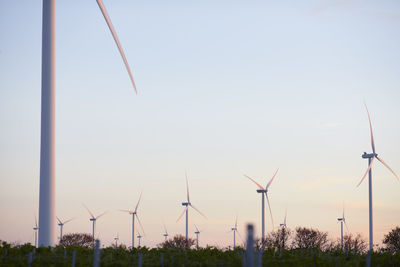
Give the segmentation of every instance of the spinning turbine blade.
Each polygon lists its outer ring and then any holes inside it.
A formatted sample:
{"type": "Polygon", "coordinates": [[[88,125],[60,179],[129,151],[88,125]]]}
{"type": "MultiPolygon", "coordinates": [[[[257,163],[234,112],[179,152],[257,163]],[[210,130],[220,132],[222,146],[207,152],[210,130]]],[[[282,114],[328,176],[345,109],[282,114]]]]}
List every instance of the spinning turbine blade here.
{"type": "Polygon", "coordinates": [[[186,180],[187,194],[187,202],[190,202],[189,192],[188,181],[187,174],[185,171],[186,180]]]}
{"type": "Polygon", "coordinates": [[[187,205],[181,214],[176,221],[177,223],[179,221],[184,214],[188,208],[188,207],[187,205]]]}
{"type": "Polygon", "coordinates": [[[286,228],[286,220],[287,214],[287,210],[286,208],[285,213],[284,224],[286,228]]]}
{"type": "Polygon", "coordinates": [[[168,235],[167,229],[165,225],[165,223],[163,224],[166,235],[167,233],[168,235]]]}
{"type": "Polygon", "coordinates": [[[265,194],[267,201],[270,213],[272,225],[273,229],[274,227],[274,221],[273,220],[271,207],[269,199],[267,193],[265,193],[265,194]]]}
{"type": "Polygon", "coordinates": [[[346,221],[344,219],[344,223],[347,231],[348,233],[349,231],[346,221]]]}
{"type": "Polygon", "coordinates": [[[136,217],[142,230],[145,236],[145,232],[140,220],[137,214],[136,213],[136,217]]]}
{"type": "Polygon", "coordinates": [[[371,160],[370,164],[366,171],[361,180],[358,184],[357,187],[361,184],[367,175],[372,166],[374,160],[374,156],[371,160]]]}
{"type": "Polygon", "coordinates": [[[136,212],[142,197],[142,192],[141,192],[138,202],[135,208],[135,212],[136,212]]]}
{"type": "Polygon", "coordinates": [[[375,156],[382,164],[390,170],[395,177],[399,180],[399,176],[385,163],[382,159],[377,156],[375,156]]]}
{"type": "Polygon", "coordinates": [[[253,179],[250,177],[246,175],[243,175],[246,177],[256,184],[261,190],[265,190],[262,186],[253,179]]]}
{"type": "Polygon", "coordinates": [[[56,216],[57,221],[58,219],[59,224],[62,224],[62,221],[56,216]]]}
{"type": "Polygon", "coordinates": [[[129,65],[127,61],[123,50],[117,35],[112,23],[107,12],[102,0],[96,0],[101,11],[112,34],[113,37],[118,48],[125,65],[126,68],[130,78],[136,94],[137,94],[137,90],[129,65]]]}
{"type": "Polygon", "coordinates": [[[235,225],[235,229],[237,229],[237,219],[238,219],[236,215],[235,225]]]}
{"type": "Polygon", "coordinates": [[[369,123],[370,128],[371,142],[372,149],[374,154],[375,154],[375,149],[374,138],[373,134],[372,125],[369,112],[366,104],[364,102],[365,107],[367,111],[369,123]]]}
{"type": "Polygon", "coordinates": [[[236,232],[240,238],[242,242],[243,244],[244,242],[244,241],[238,230],[236,230],[236,232]]]}
{"type": "Polygon", "coordinates": [[[191,204],[189,204],[192,208],[196,210],[197,212],[205,218],[207,219],[207,217],[199,210],[194,206],[191,204]]]}
{"type": "Polygon", "coordinates": [[[103,212],[103,213],[99,215],[95,218],[96,220],[107,213],[107,211],[103,212]]]}
{"type": "Polygon", "coordinates": [[[134,211],[122,209],[121,209],[118,211],[126,212],[130,214],[132,214],[134,211]]]}
{"type": "Polygon", "coordinates": [[[88,208],[85,204],[82,204],[91,216],[94,220],[95,218],[95,216],[93,214],[88,208]]]}
{"type": "Polygon", "coordinates": [[[72,218],[68,220],[63,223],[65,224],[75,219],[76,218],[72,218]]]}
{"type": "Polygon", "coordinates": [[[194,225],[196,229],[198,233],[199,232],[200,232],[197,226],[196,225],[195,223],[194,225]]]}
{"type": "Polygon", "coordinates": [[[35,227],[37,228],[38,227],[37,220],[37,216],[35,214],[35,227]]]}
{"type": "Polygon", "coordinates": [[[268,183],[266,187],[266,189],[268,189],[275,177],[279,169],[280,168],[278,168],[271,179],[268,183]]]}

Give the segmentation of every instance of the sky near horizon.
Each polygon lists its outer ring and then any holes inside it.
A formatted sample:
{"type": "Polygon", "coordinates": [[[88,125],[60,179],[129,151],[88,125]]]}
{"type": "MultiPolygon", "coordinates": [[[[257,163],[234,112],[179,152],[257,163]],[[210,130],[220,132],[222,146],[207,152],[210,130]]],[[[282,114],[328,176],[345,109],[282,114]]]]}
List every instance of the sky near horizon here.
{"type": "MultiPolygon", "coordinates": [[[[130,245],[131,218],[117,209],[133,209],[142,190],[144,195],[138,212],[147,235],[142,239],[142,245],[153,246],[163,241],[163,222],[171,235],[184,233],[184,218],[175,222],[183,209],[181,202],[185,201],[185,170],[188,174],[191,202],[209,218],[207,220],[190,210],[190,235],[195,238],[193,222],[201,228],[200,245],[232,246],[232,234],[228,233],[238,215],[239,230],[243,236],[246,223],[255,223],[256,233],[260,234],[260,195],[256,193],[256,186],[242,175],[247,174],[265,186],[276,169],[281,168],[269,191],[275,226],[282,222],[287,207],[289,229],[298,226],[313,227],[325,231],[334,239],[339,237],[340,225],[336,223],[345,202],[346,218],[350,231],[368,236],[368,200],[367,183],[356,186],[367,167],[367,161],[361,158],[363,151],[371,152],[367,114],[363,105],[365,99],[371,115],[377,153],[400,175],[400,157],[395,154],[400,148],[400,104],[400,3],[396,1],[149,1],[142,2],[123,0],[104,2],[131,67],[138,91],[136,96],[120,56],[95,0],[76,1],[56,1],[56,70],[56,214],[63,219],[77,218],[64,227],[64,232],[91,232],[91,226],[82,202],[96,214],[109,210],[97,223],[97,234],[105,245],[109,245],[118,232],[122,243],[130,245]]],[[[41,1],[0,1],[0,220],[0,239],[12,242],[33,242],[34,215],[38,208],[40,124],[41,56],[41,1]]],[[[384,234],[400,224],[400,183],[380,162],[375,162],[373,170],[374,230],[376,243],[380,243],[384,234]]],[[[266,231],[272,231],[270,218],[266,212],[266,231]]]]}

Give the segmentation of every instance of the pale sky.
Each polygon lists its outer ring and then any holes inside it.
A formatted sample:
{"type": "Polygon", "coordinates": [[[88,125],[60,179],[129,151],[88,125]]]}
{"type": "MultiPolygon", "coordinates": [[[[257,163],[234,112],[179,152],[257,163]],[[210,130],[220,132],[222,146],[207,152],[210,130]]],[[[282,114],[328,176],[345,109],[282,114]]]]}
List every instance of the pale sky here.
{"type": "MultiPolygon", "coordinates": [[[[367,161],[360,156],[364,151],[371,152],[367,114],[363,105],[365,99],[371,113],[377,153],[400,175],[400,157],[395,154],[400,148],[400,104],[400,3],[396,1],[212,1],[104,1],[132,69],[139,93],[135,95],[121,58],[96,2],[92,0],[78,1],[56,1],[57,36],[56,180],[57,215],[64,219],[77,218],[64,227],[64,232],[92,232],[89,217],[81,203],[86,204],[96,215],[108,209],[109,213],[97,221],[97,234],[107,246],[119,232],[120,242],[130,245],[131,217],[117,209],[133,209],[142,190],[144,195],[138,212],[146,232],[141,244],[151,247],[163,241],[163,221],[171,235],[184,234],[184,217],[177,223],[186,195],[184,171],[188,172],[192,203],[208,216],[207,220],[191,210],[189,219],[191,237],[195,237],[193,222],[201,228],[200,245],[232,246],[232,234],[227,232],[233,225],[237,213],[240,233],[244,236],[245,223],[252,222],[260,236],[260,195],[256,193],[256,186],[242,175],[246,174],[265,185],[279,166],[279,173],[270,188],[270,199],[276,227],[282,222],[286,207],[288,211],[288,227],[305,226],[327,231],[332,238],[339,238],[340,227],[336,219],[341,215],[343,200],[346,208],[346,218],[350,231],[368,236],[368,183],[356,186],[367,167],[367,161]]],[[[0,226],[0,239],[12,242],[33,242],[34,213],[38,211],[39,176],[42,1],[5,0],[0,2],[0,226]]],[[[375,242],[380,243],[384,234],[400,223],[400,184],[384,166],[377,162],[373,165],[375,242]]],[[[271,231],[271,219],[266,215],[266,230],[271,231]]]]}

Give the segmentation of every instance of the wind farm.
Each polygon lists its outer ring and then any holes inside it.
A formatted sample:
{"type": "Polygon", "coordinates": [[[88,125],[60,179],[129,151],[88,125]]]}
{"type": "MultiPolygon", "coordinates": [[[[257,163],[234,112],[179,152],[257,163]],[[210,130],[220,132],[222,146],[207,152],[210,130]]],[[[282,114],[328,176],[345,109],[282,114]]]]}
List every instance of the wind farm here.
{"type": "Polygon", "coordinates": [[[72,263],[72,243],[85,249],[76,252],[78,265],[86,253],[98,254],[102,263],[111,258],[107,248],[130,252],[136,263],[152,258],[171,264],[171,259],[186,265],[193,252],[170,254],[176,248],[182,251],[217,251],[211,262],[225,261],[225,265],[247,262],[284,264],[298,259],[328,266],[337,261],[338,267],[348,258],[352,265],[383,266],[392,260],[396,263],[398,252],[392,243],[400,225],[400,159],[398,155],[400,130],[398,121],[400,89],[399,60],[400,32],[397,19],[400,5],[392,1],[381,3],[349,1],[307,1],[289,5],[277,2],[198,2],[190,4],[177,1],[146,3],[127,1],[90,0],[80,3],[47,0],[38,2],[10,2],[0,3],[0,22],[4,42],[0,44],[0,121],[0,204],[0,240],[7,242],[0,246],[0,256],[18,254],[25,262],[44,260],[44,248],[53,248],[56,254],[65,247],[65,259],[72,263]],[[305,242],[312,235],[319,237],[318,242],[305,242]],[[145,249],[155,249],[153,257],[145,249]]]}

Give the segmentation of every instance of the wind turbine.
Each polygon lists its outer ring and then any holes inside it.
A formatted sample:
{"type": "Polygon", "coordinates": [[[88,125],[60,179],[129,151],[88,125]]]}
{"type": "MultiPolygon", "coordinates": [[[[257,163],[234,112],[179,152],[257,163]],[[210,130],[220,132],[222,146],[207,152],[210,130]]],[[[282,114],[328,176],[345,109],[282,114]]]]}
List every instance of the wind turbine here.
{"type": "Polygon", "coordinates": [[[259,187],[259,188],[257,191],[257,193],[261,193],[262,203],[262,239],[261,237],[262,244],[262,248],[264,248],[265,234],[265,220],[264,209],[265,211],[264,205],[265,207],[264,200],[264,194],[267,200],[271,218],[272,226],[272,230],[274,227],[274,226],[271,208],[267,192],[279,169],[280,168],[278,168],[273,176],[268,183],[265,188],[258,183],[252,178],[246,175],[243,175],[249,179],[259,187]]]}
{"type": "MultiPolygon", "coordinates": [[[[42,25],[42,64],[41,97],[41,131],[40,154],[40,180],[39,203],[39,246],[50,246],[54,245],[55,233],[55,222],[56,218],[55,211],[55,120],[55,100],[56,82],[55,38],[56,28],[55,24],[56,20],[55,15],[55,0],[43,0],[42,25]]],[[[96,0],[99,7],[105,19],[119,50],[135,91],[136,93],[136,87],[127,61],[117,35],[102,1],[103,0],[96,0]]]]}
{"type": "Polygon", "coordinates": [[[233,232],[233,249],[237,248],[236,247],[236,233],[238,234],[240,238],[241,238],[241,237],[238,231],[237,226],[237,217],[236,215],[235,226],[228,232],[233,232]]]}
{"type": "Polygon", "coordinates": [[[345,220],[344,209],[344,205],[343,208],[342,216],[341,218],[337,218],[339,224],[340,221],[341,227],[341,248],[343,251],[343,223],[344,223],[347,229],[348,232],[348,229],[347,224],[345,220]]]}
{"type": "Polygon", "coordinates": [[[285,247],[285,243],[286,227],[286,222],[287,214],[287,210],[285,210],[284,224],[283,222],[282,224],[281,222],[280,227],[282,227],[282,245],[284,249],[285,247]]]}
{"type": "Polygon", "coordinates": [[[37,218],[35,214],[35,227],[33,228],[35,237],[35,242],[34,240],[35,244],[34,244],[36,248],[37,246],[37,235],[39,228],[37,222],[37,218]]]}
{"type": "Polygon", "coordinates": [[[118,247],[119,233],[117,233],[117,237],[114,238],[115,242],[115,247],[117,248],[118,247]]]}
{"type": "Polygon", "coordinates": [[[194,225],[196,229],[196,231],[194,232],[196,235],[196,247],[198,248],[199,247],[198,244],[199,238],[198,238],[201,231],[199,231],[198,227],[195,225],[194,225]]]}
{"type": "Polygon", "coordinates": [[[142,225],[138,215],[137,212],[138,207],[142,197],[142,191],[140,195],[140,196],[134,211],[130,210],[119,210],[125,212],[126,212],[132,215],[132,248],[134,248],[134,242],[135,238],[134,234],[135,230],[135,215],[136,217],[143,232],[144,232],[144,229],[142,225]]]}
{"type": "Polygon", "coordinates": [[[165,239],[165,242],[167,240],[168,236],[167,228],[166,227],[164,223],[164,227],[165,233],[163,235],[165,239]]]}
{"type": "Polygon", "coordinates": [[[368,154],[365,151],[361,158],[363,158],[368,159],[368,167],[365,173],[358,184],[357,187],[363,182],[366,177],[367,174],[369,174],[369,179],[368,183],[369,187],[369,250],[372,251],[373,249],[373,218],[372,195],[372,165],[374,161],[375,158],[379,161],[398,179],[399,179],[399,176],[390,168],[388,164],[387,164],[379,157],[375,150],[374,136],[373,135],[372,125],[369,112],[367,107],[365,103],[364,103],[368,116],[370,130],[372,153],[368,154]]]}
{"type": "Polygon", "coordinates": [[[138,233],[138,237],[137,235],[138,241],[138,247],[142,246],[140,244],[142,236],[139,231],[138,233]]]}
{"type": "Polygon", "coordinates": [[[184,213],[185,214],[186,212],[186,233],[185,231],[186,237],[186,242],[188,246],[188,214],[189,206],[193,208],[195,210],[201,215],[205,218],[207,219],[207,217],[194,206],[191,204],[189,195],[189,191],[187,174],[185,173],[186,178],[187,196],[187,202],[183,202],[182,205],[183,206],[185,206],[184,210],[180,216],[178,217],[177,222],[180,220],[184,213]]]}
{"type": "Polygon", "coordinates": [[[55,218],[58,220],[58,224],[60,227],[60,242],[61,242],[63,235],[63,226],[67,223],[73,220],[75,218],[72,218],[63,222],[57,217],[55,218]]]}
{"type": "Polygon", "coordinates": [[[93,246],[94,249],[95,245],[95,228],[96,220],[100,218],[102,216],[108,212],[106,211],[102,213],[96,217],[93,214],[85,205],[83,205],[86,209],[90,215],[91,216],[90,221],[92,221],[92,230],[93,246]]]}

